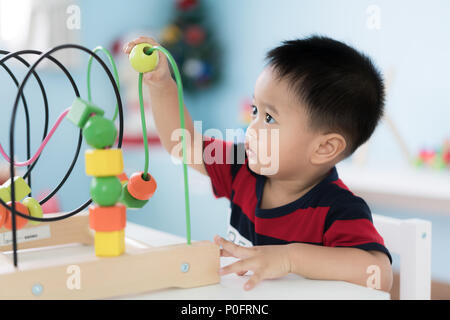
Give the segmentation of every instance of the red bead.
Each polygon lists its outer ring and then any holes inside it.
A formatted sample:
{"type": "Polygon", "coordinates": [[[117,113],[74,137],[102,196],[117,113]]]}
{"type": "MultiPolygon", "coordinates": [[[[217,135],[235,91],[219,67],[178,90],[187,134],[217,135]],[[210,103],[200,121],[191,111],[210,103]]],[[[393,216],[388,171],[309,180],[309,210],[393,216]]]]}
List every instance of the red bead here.
{"type": "MultiPolygon", "coordinates": [[[[27,224],[28,220],[18,215],[16,215],[16,229],[18,230],[22,228],[27,224]]],[[[30,215],[27,207],[21,203],[16,201],[15,205],[15,209],[19,212],[26,215],[30,215]]],[[[4,224],[5,228],[9,230],[12,230],[12,216],[11,211],[7,210],[6,220],[4,224]]],[[[8,202],[7,204],[8,206],[12,206],[12,202],[8,202]]]]}
{"type": "Polygon", "coordinates": [[[148,200],[154,193],[157,187],[155,179],[149,174],[145,180],[143,177],[143,172],[138,172],[131,175],[128,182],[128,191],[130,195],[139,200],[148,200]]]}

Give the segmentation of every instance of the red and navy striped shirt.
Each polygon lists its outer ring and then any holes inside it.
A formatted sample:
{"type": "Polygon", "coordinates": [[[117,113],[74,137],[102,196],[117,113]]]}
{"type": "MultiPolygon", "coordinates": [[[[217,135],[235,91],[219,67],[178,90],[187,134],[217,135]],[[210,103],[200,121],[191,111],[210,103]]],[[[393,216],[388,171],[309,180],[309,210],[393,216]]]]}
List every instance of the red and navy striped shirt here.
{"type": "Polygon", "coordinates": [[[237,156],[240,152],[245,155],[243,143],[238,144],[213,138],[205,137],[203,144],[204,154],[207,147],[210,154],[216,161],[203,161],[211,181],[213,192],[216,198],[225,197],[230,200],[230,224],[228,232],[228,238],[235,243],[246,246],[259,245],[298,243],[305,243],[333,247],[351,247],[384,252],[389,258],[392,264],[392,258],[384,243],[383,239],[374,227],[370,209],[363,199],[353,194],[339,178],[336,168],[332,168],[327,176],[304,195],[292,202],[282,206],[268,209],[260,208],[266,176],[257,174],[249,169],[247,155],[243,161],[237,161],[237,156]],[[215,155],[215,150],[221,150],[220,154],[215,155]]]}

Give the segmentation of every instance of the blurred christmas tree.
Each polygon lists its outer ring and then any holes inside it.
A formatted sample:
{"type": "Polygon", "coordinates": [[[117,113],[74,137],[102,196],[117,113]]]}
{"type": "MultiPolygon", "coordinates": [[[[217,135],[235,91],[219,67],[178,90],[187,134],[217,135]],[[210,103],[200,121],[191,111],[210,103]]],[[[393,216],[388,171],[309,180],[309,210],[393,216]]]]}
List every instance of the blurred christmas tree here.
{"type": "Polygon", "coordinates": [[[216,42],[210,31],[208,23],[205,19],[205,10],[200,0],[176,0],[176,12],[174,21],[163,30],[160,36],[160,43],[164,47],[172,54],[180,70],[184,89],[189,92],[194,93],[210,87],[218,81],[220,77],[220,51],[216,42]]]}

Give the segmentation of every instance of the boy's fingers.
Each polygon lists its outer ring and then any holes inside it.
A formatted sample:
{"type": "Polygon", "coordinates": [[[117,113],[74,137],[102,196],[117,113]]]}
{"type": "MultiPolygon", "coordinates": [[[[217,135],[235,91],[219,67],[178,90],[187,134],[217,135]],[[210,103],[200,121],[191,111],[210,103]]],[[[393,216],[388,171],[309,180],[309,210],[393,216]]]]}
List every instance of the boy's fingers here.
{"type": "Polygon", "coordinates": [[[219,270],[220,275],[224,275],[232,273],[241,273],[245,271],[251,270],[253,269],[252,267],[254,263],[254,261],[250,259],[246,259],[244,260],[240,260],[236,262],[222,268],[219,270]]]}
{"type": "Polygon", "coordinates": [[[250,248],[246,248],[241,246],[239,246],[218,236],[215,236],[214,240],[216,244],[220,245],[227,251],[234,256],[238,258],[245,258],[251,256],[251,254],[252,250],[250,248]]]}
{"type": "Polygon", "coordinates": [[[238,276],[243,276],[249,271],[247,270],[244,271],[240,272],[237,273],[238,276]]]}
{"type": "Polygon", "coordinates": [[[124,45],[123,49],[124,53],[128,54],[135,45],[136,44],[132,41],[124,45]]]}
{"type": "Polygon", "coordinates": [[[142,36],[129,42],[125,45],[123,49],[124,53],[129,54],[134,46],[141,43],[149,43],[155,46],[158,45],[159,47],[159,43],[158,43],[152,38],[142,36]]]}
{"type": "Polygon", "coordinates": [[[252,289],[262,280],[258,273],[256,273],[252,275],[250,279],[246,282],[244,286],[244,290],[250,290],[252,289]]]}
{"type": "Polygon", "coordinates": [[[157,42],[152,38],[142,36],[132,41],[136,44],[144,43],[148,43],[154,45],[159,45],[159,43],[157,42]]]}
{"type": "Polygon", "coordinates": [[[231,253],[223,249],[220,249],[220,256],[227,257],[234,257],[231,253]]]}

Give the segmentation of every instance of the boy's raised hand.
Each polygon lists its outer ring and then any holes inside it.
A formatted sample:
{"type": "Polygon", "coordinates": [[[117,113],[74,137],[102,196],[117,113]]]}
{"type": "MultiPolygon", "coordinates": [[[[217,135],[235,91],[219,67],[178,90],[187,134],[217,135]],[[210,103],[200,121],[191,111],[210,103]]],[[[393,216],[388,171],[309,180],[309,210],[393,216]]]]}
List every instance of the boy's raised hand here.
{"type": "Polygon", "coordinates": [[[244,286],[244,290],[250,290],[261,281],[265,279],[272,279],[284,276],[291,272],[290,260],[288,250],[288,245],[271,245],[247,247],[239,246],[216,235],[213,240],[217,245],[222,246],[221,252],[221,256],[231,256],[242,259],[238,261],[220,269],[220,275],[224,275],[232,273],[236,273],[239,275],[243,275],[249,270],[253,271],[253,274],[244,286]]]}
{"type": "MultiPolygon", "coordinates": [[[[166,56],[162,52],[156,51],[159,56],[159,61],[157,66],[154,70],[150,72],[144,73],[143,78],[144,83],[149,86],[159,88],[164,87],[168,81],[172,81],[172,79],[166,56]]],[[[134,46],[141,43],[148,43],[154,46],[162,46],[152,38],[142,36],[124,45],[123,52],[129,55],[134,46]]]]}

